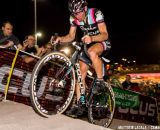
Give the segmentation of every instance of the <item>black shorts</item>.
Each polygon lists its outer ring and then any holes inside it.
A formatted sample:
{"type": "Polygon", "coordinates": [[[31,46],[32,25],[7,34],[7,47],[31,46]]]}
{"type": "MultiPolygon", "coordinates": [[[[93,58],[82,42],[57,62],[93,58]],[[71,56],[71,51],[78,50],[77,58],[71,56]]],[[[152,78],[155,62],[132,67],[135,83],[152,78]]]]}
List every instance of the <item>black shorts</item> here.
{"type": "MultiPolygon", "coordinates": [[[[102,54],[101,53],[100,57],[108,54],[108,53],[111,48],[111,44],[109,40],[108,40],[101,42],[101,44],[104,50],[102,54]]],[[[82,51],[79,57],[79,61],[80,60],[89,65],[92,63],[90,59],[86,53],[84,52],[86,51],[82,51]]],[[[87,44],[87,49],[88,49],[96,43],[92,43],[88,45],[87,44]]]]}

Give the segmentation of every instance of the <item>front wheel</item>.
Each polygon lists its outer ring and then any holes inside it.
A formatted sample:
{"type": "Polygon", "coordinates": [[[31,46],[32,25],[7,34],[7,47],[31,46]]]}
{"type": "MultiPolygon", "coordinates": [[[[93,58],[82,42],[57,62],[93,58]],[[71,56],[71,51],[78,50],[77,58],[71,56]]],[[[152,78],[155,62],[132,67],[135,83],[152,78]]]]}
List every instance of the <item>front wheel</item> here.
{"type": "Polygon", "coordinates": [[[88,111],[88,118],[91,123],[97,125],[105,127],[109,127],[109,126],[111,123],[113,118],[115,107],[115,98],[112,88],[109,83],[105,83],[106,89],[106,91],[101,93],[97,95],[95,94],[91,94],[91,98],[90,96],[91,101],[89,102],[88,111]]]}
{"type": "Polygon", "coordinates": [[[40,59],[35,66],[33,72],[32,72],[30,88],[30,97],[32,106],[35,111],[39,114],[44,117],[48,117],[54,114],[61,113],[62,113],[66,110],[70,103],[74,94],[75,88],[75,73],[73,68],[71,65],[71,61],[63,54],[59,52],[52,52],[48,54],[47,54],[40,59]]]}

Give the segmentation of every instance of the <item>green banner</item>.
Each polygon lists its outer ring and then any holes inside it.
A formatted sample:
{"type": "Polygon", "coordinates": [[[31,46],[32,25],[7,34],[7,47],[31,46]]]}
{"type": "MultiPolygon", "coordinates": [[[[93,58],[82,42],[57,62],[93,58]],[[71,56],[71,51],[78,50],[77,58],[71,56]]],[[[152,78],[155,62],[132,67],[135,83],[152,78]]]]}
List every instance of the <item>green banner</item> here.
{"type": "Polygon", "coordinates": [[[126,108],[127,107],[131,108],[135,108],[139,107],[139,101],[140,103],[139,98],[139,94],[135,93],[131,91],[124,90],[117,88],[113,87],[113,90],[115,94],[115,100],[116,106],[120,106],[126,108]]]}

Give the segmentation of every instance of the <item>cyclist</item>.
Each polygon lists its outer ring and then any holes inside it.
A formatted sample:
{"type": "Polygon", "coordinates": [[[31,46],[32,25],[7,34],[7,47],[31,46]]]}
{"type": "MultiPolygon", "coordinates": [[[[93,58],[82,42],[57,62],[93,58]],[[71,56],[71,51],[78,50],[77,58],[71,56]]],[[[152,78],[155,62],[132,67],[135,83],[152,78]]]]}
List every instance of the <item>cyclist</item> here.
{"type": "MultiPolygon", "coordinates": [[[[97,86],[95,93],[102,91],[104,85],[103,74],[103,67],[101,59],[99,57],[104,51],[109,50],[110,50],[111,46],[110,41],[109,43],[108,36],[107,27],[104,21],[104,17],[102,13],[99,9],[95,8],[89,8],[88,9],[86,0],[69,0],[68,2],[68,6],[70,13],[71,11],[70,20],[70,29],[68,34],[64,36],[58,36],[55,41],[56,43],[61,42],[59,43],[64,43],[73,41],[75,38],[77,27],[79,26],[82,31],[83,31],[84,35],[81,39],[82,40],[84,44],[88,44],[88,51],[89,57],[96,72],[97,76],[96,86],[97,86]]],[[[88,66],[83,60],[87,60],[86,55],[82,53],[81,57],[80,66],[81,75],[82,73],[83,86],[87,86],[85,84],[85,79],[87,74],[88,66]]],[[[71,111],[70,115],[75,114],[79,115],[78,114],[74,108],[78,107],[79,109],[79,104],[84,103],[84,96],[82,99],[81,96],[80,87],[78,83],[76,86],[77,104],[71,111]]]]}

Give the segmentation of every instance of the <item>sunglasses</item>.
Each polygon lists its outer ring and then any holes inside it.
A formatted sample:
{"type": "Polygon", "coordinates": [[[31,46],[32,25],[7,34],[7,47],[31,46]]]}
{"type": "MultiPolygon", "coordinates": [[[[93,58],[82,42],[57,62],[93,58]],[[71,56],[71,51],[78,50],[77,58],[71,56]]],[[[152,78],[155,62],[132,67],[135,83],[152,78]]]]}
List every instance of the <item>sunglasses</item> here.
{"type": "Polygon", "coordinates": [[[75,16],[84,11],[84,9],[82,10],[80,10],[77,12],[72,13],[73,16],[75,16]]]}

